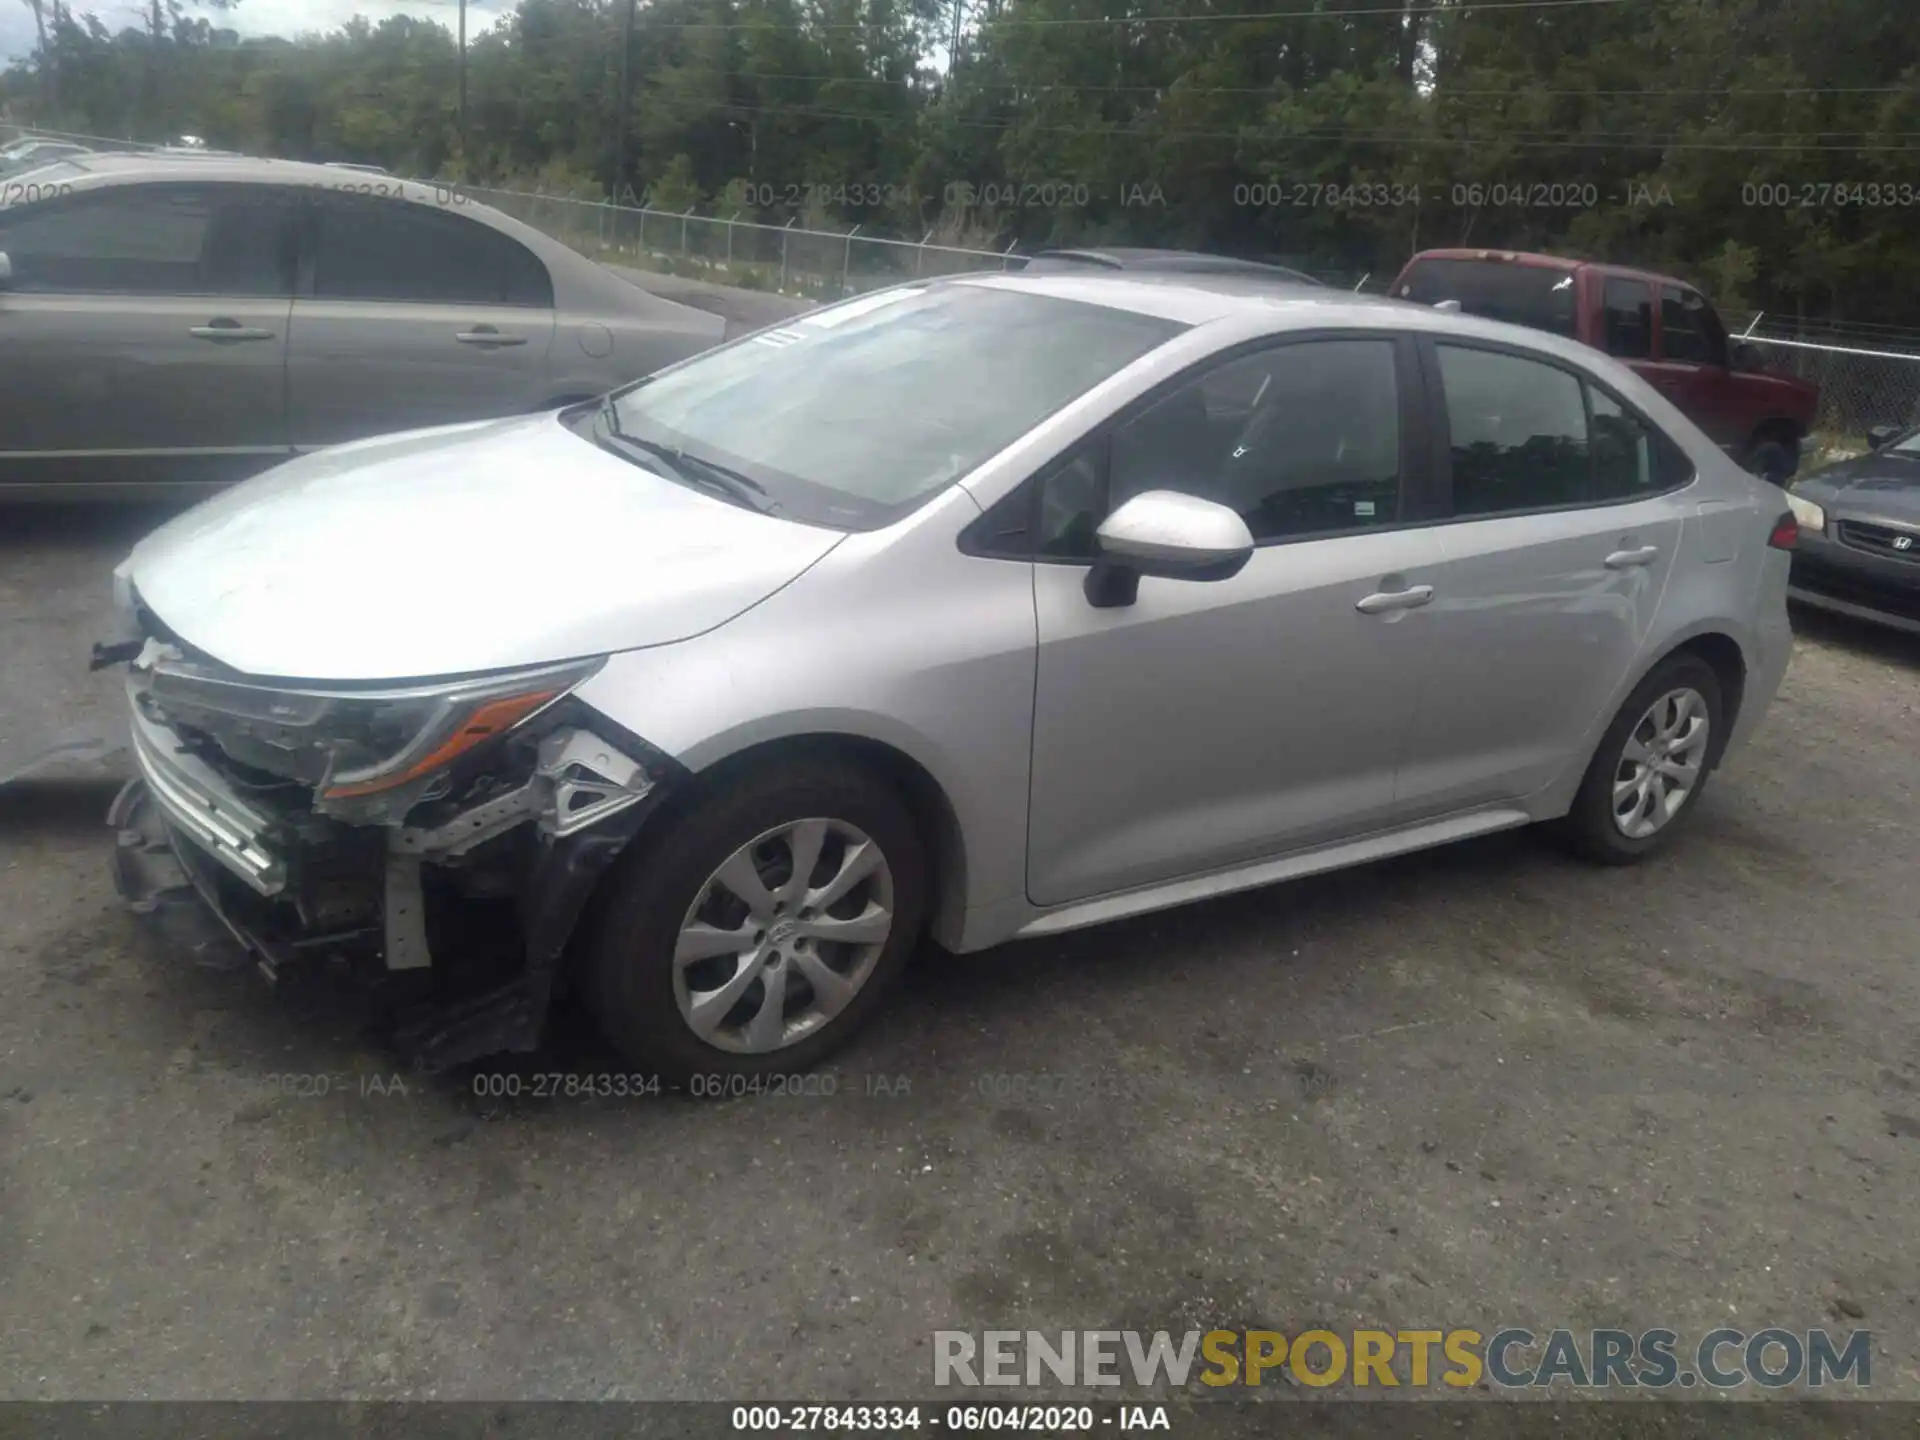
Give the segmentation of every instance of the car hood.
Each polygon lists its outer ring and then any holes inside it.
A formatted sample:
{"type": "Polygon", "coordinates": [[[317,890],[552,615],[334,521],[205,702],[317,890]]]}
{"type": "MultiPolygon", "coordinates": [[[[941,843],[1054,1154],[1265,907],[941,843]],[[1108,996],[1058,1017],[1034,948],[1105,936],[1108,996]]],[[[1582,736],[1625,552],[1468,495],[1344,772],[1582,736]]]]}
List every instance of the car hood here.
{"type": "Polygon", "coordinates": [[[766,516],[661,477],[582,439],[552,413],[409,432],[339,446],[287,462],[184,513],[141,541],[118,570],[145,608],[179,639],[238,671],[252,675],[355,682],[456,675],[680,641],[724,623],[786,584],[832,549],[843,534],[766,516]]]}
{"type": "Polygon", "coordinates": [[[1796,493],[1863,518],[1878,516],[1920,524],[1920,460],[1869,453],[1809,475],[1793,487],[1796,493]]]}

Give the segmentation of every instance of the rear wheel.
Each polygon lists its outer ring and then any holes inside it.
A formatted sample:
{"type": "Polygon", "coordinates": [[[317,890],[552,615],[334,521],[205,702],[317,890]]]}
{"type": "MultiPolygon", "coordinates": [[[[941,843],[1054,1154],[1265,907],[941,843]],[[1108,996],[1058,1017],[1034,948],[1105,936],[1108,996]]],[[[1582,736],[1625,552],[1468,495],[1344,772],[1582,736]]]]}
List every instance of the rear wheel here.
{"type": "Polygon", "coordinates": [[[1602,864],[1636,863],[1669,843],[1700,797],[1722,742],[1722,691],[1716,671],[1701,658],[1690,654],[1671,657],[1646,677],[1625,702],[1601,742],[1561,830],[1578,852],[1602,864]]]}
{"type": "Polygon", "coordinates": [[[694,1075],[751,1075],[804,1070],[844,1043],[871,1017],[918,939],[925,895],[925,856],[910,815],[893,790],[851,764],[811,759],[760,766],[729,779],[615,868],[588,955],[600,1026],[637,1068],[681,1082],[694,1075]]]}
{"type": "Polygon", "coordinates": [[[1751,473],[1776,485],[1784,486],[1798,469],[1798,444],[1775,438],[1765,438],[1755,443],[1744,460],[1744,467],[1751,473]]]}

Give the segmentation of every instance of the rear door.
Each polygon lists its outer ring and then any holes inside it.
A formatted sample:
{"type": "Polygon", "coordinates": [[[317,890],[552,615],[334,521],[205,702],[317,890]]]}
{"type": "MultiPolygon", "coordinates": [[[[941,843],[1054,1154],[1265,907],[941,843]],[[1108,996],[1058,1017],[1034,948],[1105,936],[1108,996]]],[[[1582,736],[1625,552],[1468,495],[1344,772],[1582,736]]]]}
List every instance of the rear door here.
{"type": "Polygon", "coordinates": [[[316,191],[310,193],[298,298],[294,302],[287,372],[293,441],[303,448],[329,445],[384,432],[527,412],[546,399],[547,358],[554,330],[553,289],[544,264],[521,244],[477,221],[429,203],[344,192],[316,191]]]}
{"type": "Polygon", "coordinates": [[[14,278],[0,298],[0,480],[10,484],[228,481],[288,454],[284,372],[292,277],[292,209],[273,187],[214,183],[166,183],[95,188],[0,212],[0,248],[11,260],[14,278]]]}
{"type": "Polygon", "coordinates": [[[1611,696],[1639,662],[1680,545],[1691,465],[1676,447],[1611,393],[1545,356],[1475,340],[1423,345],[1423,355],[1439,383],[1435,419],[1445,440],[1442,490],[1451,519],[1434,530],[1444,549],[1433,580],[1435,597],[1424,616],[1430,668],[1399,770],[1402,808],[1418,817],[1519,800],[1560,776],[1606,713],[1611,696]]]}

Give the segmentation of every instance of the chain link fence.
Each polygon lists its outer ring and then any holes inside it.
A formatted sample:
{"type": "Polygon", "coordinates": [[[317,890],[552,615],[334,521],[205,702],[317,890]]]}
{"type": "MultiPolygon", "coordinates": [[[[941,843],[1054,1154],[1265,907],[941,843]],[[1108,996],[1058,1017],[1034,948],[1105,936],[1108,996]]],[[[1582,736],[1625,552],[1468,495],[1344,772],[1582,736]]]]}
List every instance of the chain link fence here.
{"type": "Polygon", "coordinates": [[[596,258],[738,286],[815,299],[834,299],[914,278],[1008,268],[1013,253],[932,244],[931,233],[918,242],[851,231],[832,232],[722,217],[462,185],[461,192],[596,258]]]}
{"type": "Polygon", "coordinates": [[[1920,353],[1811,342],[1755,333],[1745,338],[1759,349],[1769,370],[1810,381],[1819,387],[1820,401],[1814,428],[1817,439],[1832,448],[1864,449],[1866,431],[1877,425],[1920,426],[1920,353]]]}

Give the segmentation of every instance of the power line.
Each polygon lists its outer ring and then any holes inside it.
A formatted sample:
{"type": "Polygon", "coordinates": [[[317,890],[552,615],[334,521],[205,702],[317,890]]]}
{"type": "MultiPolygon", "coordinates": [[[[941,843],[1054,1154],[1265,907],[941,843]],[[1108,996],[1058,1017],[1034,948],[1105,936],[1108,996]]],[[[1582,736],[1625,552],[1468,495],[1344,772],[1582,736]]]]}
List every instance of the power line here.
{"type": "MultiPolygon", "coordinates": [[[[1521,83],[1500,89],[1471,90],[1436,87],[1427,98],[1444,101],[1462,98],[1499,98],[1509,100],[1522,93],[1530,97],[1570,98],[1722,97],[1801,95],[1870,95],[1905,94],[1920,99],[1920,86],[1649,89],[1534,89],[1521,83]]],[[[987,81],[974,78],[970,72],[963,72],[965,83],[949,83],[952,90],[1005,90],[1032,93],[1228,95],[1275,95],[1274,86],[1192,86],[1176,80],[1162,85],[1124,85],[987,81]]],[[[740,70],[729,77],[746,80],[903,86],[903,80],[882,76],[814,75],[740,70]]]]}
{"type": "MultiPolygon", "coordinates": [[[[1253,22],[1290,19],[1341,20],[1350,18],[1389,17],[1400,20],[1477,12],[1607,7],[1629,4],[1634,0],[1471,0],[1460,5],[1388,6],[1189,15],[1105,17],[1052,17],[998,16],[987,22],[994,28],[1045,28],[1253,22]]],[[[656,31],[714,30],[729,31],[767,28],[768,21],[714,21],[710,22],[661,22],[650,27],[656,31]]],[[[871,30],[872,26],[865,21],[808,25],[808,32],[871,30]]]]}

